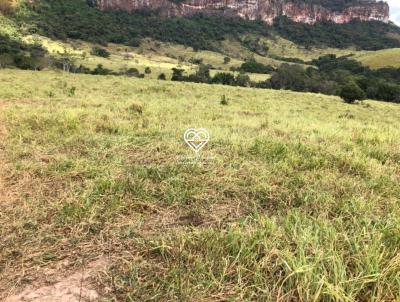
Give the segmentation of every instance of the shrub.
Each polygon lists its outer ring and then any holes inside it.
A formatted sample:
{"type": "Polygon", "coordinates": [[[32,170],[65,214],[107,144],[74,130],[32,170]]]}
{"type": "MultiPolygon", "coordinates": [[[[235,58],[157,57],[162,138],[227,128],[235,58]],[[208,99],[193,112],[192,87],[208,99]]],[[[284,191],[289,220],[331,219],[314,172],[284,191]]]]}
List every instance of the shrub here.
{"type": "Polygon", "coordinates": [[[135,102],[133,103],[129,106],[128,111],[133,112],[131,113],[135,113],[142,114],[143,112],[143,105],[135,102]]]}
{"type": "Polygon", "coordinates": [[[224,64],[226,64],[230,63],[231,59],[230,57],[226,56],[224,58],[224,64]]]}
{"type": "Polygon", "coordinates": [[[110,69],[104,68],[102,64],[98,64],[97,66],[92,72],[93,75],[109,75],[113,73],[110,69]]]}
{"type": "Polygon", "coordinates": [[[211,82],[215,84],[232,85],[236,84],[235,83],[235,76],[230,73],[216,73],[211,82]]]}
{"type": "Polygon", "coordinates": [[[202,83],[209,83],[211,82],[210,71],[210,66],[208,65],[201,64],[200,63],[199,68],[195,74],[192,74],[188,76],[186,80],[191,82],[202,83]]]}
{"type": "Polygon", "coordinates": [[[172,69],[173,72],[171,80],[174,81],[183,81],[184,79],[183,73],[184,71],[183,69],[173,68],[172,69]]]}
{"type": "Polygon", "coordinates": [[[151,74],[151,72],[152,72],[150,67],[146,67],[145,70],[145,74],[151,74]]]}
{"type": "Polygon", "coordinates": [[[246,87],[250,86],[250,78],[247,74],[241,73],[236,76],[235,81],[236,85],[244,87],[246,87]]]}
{"type": "Polygon", "coordinates": [[[360,100],[365,100],[366,96],[364,92],[356,83],[352,82],[351,82],[342,87],[341,93],[340,91],[340,96],[345,102],[349,103],[353,103],[357,100],[362,101],[360,100]]]}
{"type": "Polygon", "coordinates": [[[95,56],[101,57],[108,58],[110,57],[110,53],[105,49],[100,47],[95,46],[97,47],[93,47],[91,51],[91,54],[95,56]]]}
{"type": "Polygon", "coordinates": [[[158,80],[166,80],[166,75],[163,73],[162,73],[158,76],[158,80]]]}
{"type": "Polygon", "coordinates": [[[126,70],[126,75],[129,76],[133,77],[137,77],[139,76],[139,72],[137,68],[130,68],[126,70]]]}
{"type": "Polygon", "coordinates": [[[203,64],[203,59],[201,58],[190,58],[189,61],[191,63],[197,65],[203,64]]]}

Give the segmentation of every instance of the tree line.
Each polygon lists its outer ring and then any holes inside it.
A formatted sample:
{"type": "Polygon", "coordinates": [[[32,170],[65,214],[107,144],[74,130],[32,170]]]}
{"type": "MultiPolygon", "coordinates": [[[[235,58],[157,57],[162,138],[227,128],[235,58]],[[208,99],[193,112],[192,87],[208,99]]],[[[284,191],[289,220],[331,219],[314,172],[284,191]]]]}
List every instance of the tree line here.
{"type": "Polygon", "coordinates": [[[326,55],[310,62],[308,67],[296,64],[289,64],[285,63],[276,68],[268,65],[264,65],[252,59],[242,64],[238,71],[242,72],[235,77],[232,73],[220,72],[211,77],[210,74],[210,67],[203,64],[200,65],[198,71],[194,74],[185,76],[182,69],[173,69],[172,81],[185,81],[202,83],[232,85],[235,86],[249,86],[258,88],[277,89],[283,89],[301,92],[312,92],[340,96],[347,102],[353,102],[357,100],[370,99],[392,102],[400,102],[400,68],[385,68],[373,70],[348,56],[340,57],[339,58],[335,55],[326,55]],[[271,78],[265,81],[259,82],[252,82],[245,72],[262,73],[267,73],[271,74],[271,78]]]}

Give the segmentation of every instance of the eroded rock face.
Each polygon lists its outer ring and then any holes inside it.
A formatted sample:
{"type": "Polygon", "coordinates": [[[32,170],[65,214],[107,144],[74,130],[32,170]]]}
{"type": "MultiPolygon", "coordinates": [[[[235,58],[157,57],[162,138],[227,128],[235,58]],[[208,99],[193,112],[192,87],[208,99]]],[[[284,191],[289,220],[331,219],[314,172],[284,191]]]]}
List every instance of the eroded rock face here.
{"type": "Polygon", "coordinates": [[[133,11],[141,9],[147,9],[158,10],[161,14],[169,16],[185,16],[193,14],[197,12],[212,13],[220,13],[233,16],[236,15],[246,19],[253,20],[259,19],[271,24],[276,17],[284,15],[297,22],[302,22],[310,24],[321,21],[331,21],[337,23],[346,23],[353,20],[370,21],[375,20],[385,22],[389,22],[389,7],[387,3],[373,0],[359,0],[357,4],[344,5],[339,9],[326,7],[316,4],[307,3],[297,0],[97,0],[97,4],[100,9],[107,10],[111,9],[118,10],[133,11]]]}

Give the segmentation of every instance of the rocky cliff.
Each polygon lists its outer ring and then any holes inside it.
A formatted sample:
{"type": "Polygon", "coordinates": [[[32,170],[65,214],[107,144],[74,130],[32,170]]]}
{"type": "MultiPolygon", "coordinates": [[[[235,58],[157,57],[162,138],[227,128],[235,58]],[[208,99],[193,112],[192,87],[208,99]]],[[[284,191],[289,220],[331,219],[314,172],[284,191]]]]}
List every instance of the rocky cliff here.
{"type": "Polygon", "coordinates": [[[219,13],[232,16],[239,16],[246,19],[253,20],[259,19],[271,24],[276,17],[284,15],[297,22],[313,23],[321,21],[331,21],[337,23],[345,23],[355,20],[367,21],[376,20],[384,22],[388,22],[389,18],[389,7],[386,2],[371,0],[333,0],[329,1],[321,0],[95,0],[99,8],[105,10],[109,9],[130,11],[145,9],[158,10],[161,14],[169,16],[185,16],[193,14],[197,12],[212,13],[219,13]]]}

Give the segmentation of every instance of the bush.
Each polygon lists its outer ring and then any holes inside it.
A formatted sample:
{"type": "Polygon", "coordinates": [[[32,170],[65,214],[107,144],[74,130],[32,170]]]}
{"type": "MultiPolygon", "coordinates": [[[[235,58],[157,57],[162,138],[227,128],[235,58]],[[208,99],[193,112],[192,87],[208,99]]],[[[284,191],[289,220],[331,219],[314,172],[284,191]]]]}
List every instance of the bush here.
{"type": "Polygon", "coordinates": [[[143,112],[143,105],[139,103],[133,102],[135,103],[133,103],[128,107],[128,111],[133,112],[131,113],[135,113],[142,114],[143,112]]]}
{"type": "Polygon", "coordinates": [[[150,67],[146,67],[145,70],[145,74],[151,74],[151,72],[152,72],[150,67]]]}
{"type": "Polygon", "coordinates": [[[110,57],[110,53],[105,49],[100,47],[98,47],[97,46],[92,48],[91,53],[92,55],[105,58],[109,58],[110,57]]]}
{"type": "Polygon", "coordinates": [[[183,69],[173,68],[172,70],[173,72],[171,80],[174,81],[183,81],[185,78],[183,74],[184,70],[183,69]]]}
{"type": "Polygon", "coordinates": [[[247,75],[243,73],[241,73],[237,75],[235,79],[235,82],[237,86],[247,87],[250,86],[250,77],[247,75]]]}
{"type": "Polygon", "coordinates": [[[340,97],[346,102],[349,103],[353,103],[357,100],[362,101],[360,100],[365,100],[366,96],[364,92],[356,83],[352,82],[351,82],[346,85],[342,87],[342,89],[340,93],[340,97]]]}
{"type": "Polygon", "coordinates": [[[230,57],[226,56],[224,58],[224,64],[226,64],[230,63],[231,59],[230,57]]]}
{"type": "Polygon", "coordinates": [[[190,58],[189,61],[191,63],[197,65],[203,64],[203,59],[201,58],[190,58]]]}
{"type": "Polygon", "coordinates": [[[158,76],[158,80],[166,80],[166,75],[163,73],[162,73],[158,76]]]}
{"type": "Polygon", "coordinates": [[[209,83],[211,82],[210,71],[210,66],[208,65],[201,64],[200,63],[199,68],[195,74],[192,74],[188,76],[186,80],[191,82],[202,83],[209,83]]]}
{"type": "Polygon", "coordinates": [[[97,66],[92,72],[93,75],[109,75],[114,73],[109,69],[105,68],[104,68],[102,64],[98,64],[97,66]]]}
{"type": "Polygon", "coordinates": [[[236,84],[235,83],[235,76],[230,73],[216,73],[211,82],[214,84],[232,85],[236,84]]]}
{"type": "Polygon", "coordinates": [[[127,69],[125,73],[127,76],[134,77],[139,77],[139,72],[137,68],[131,68],[127,69]]]}

